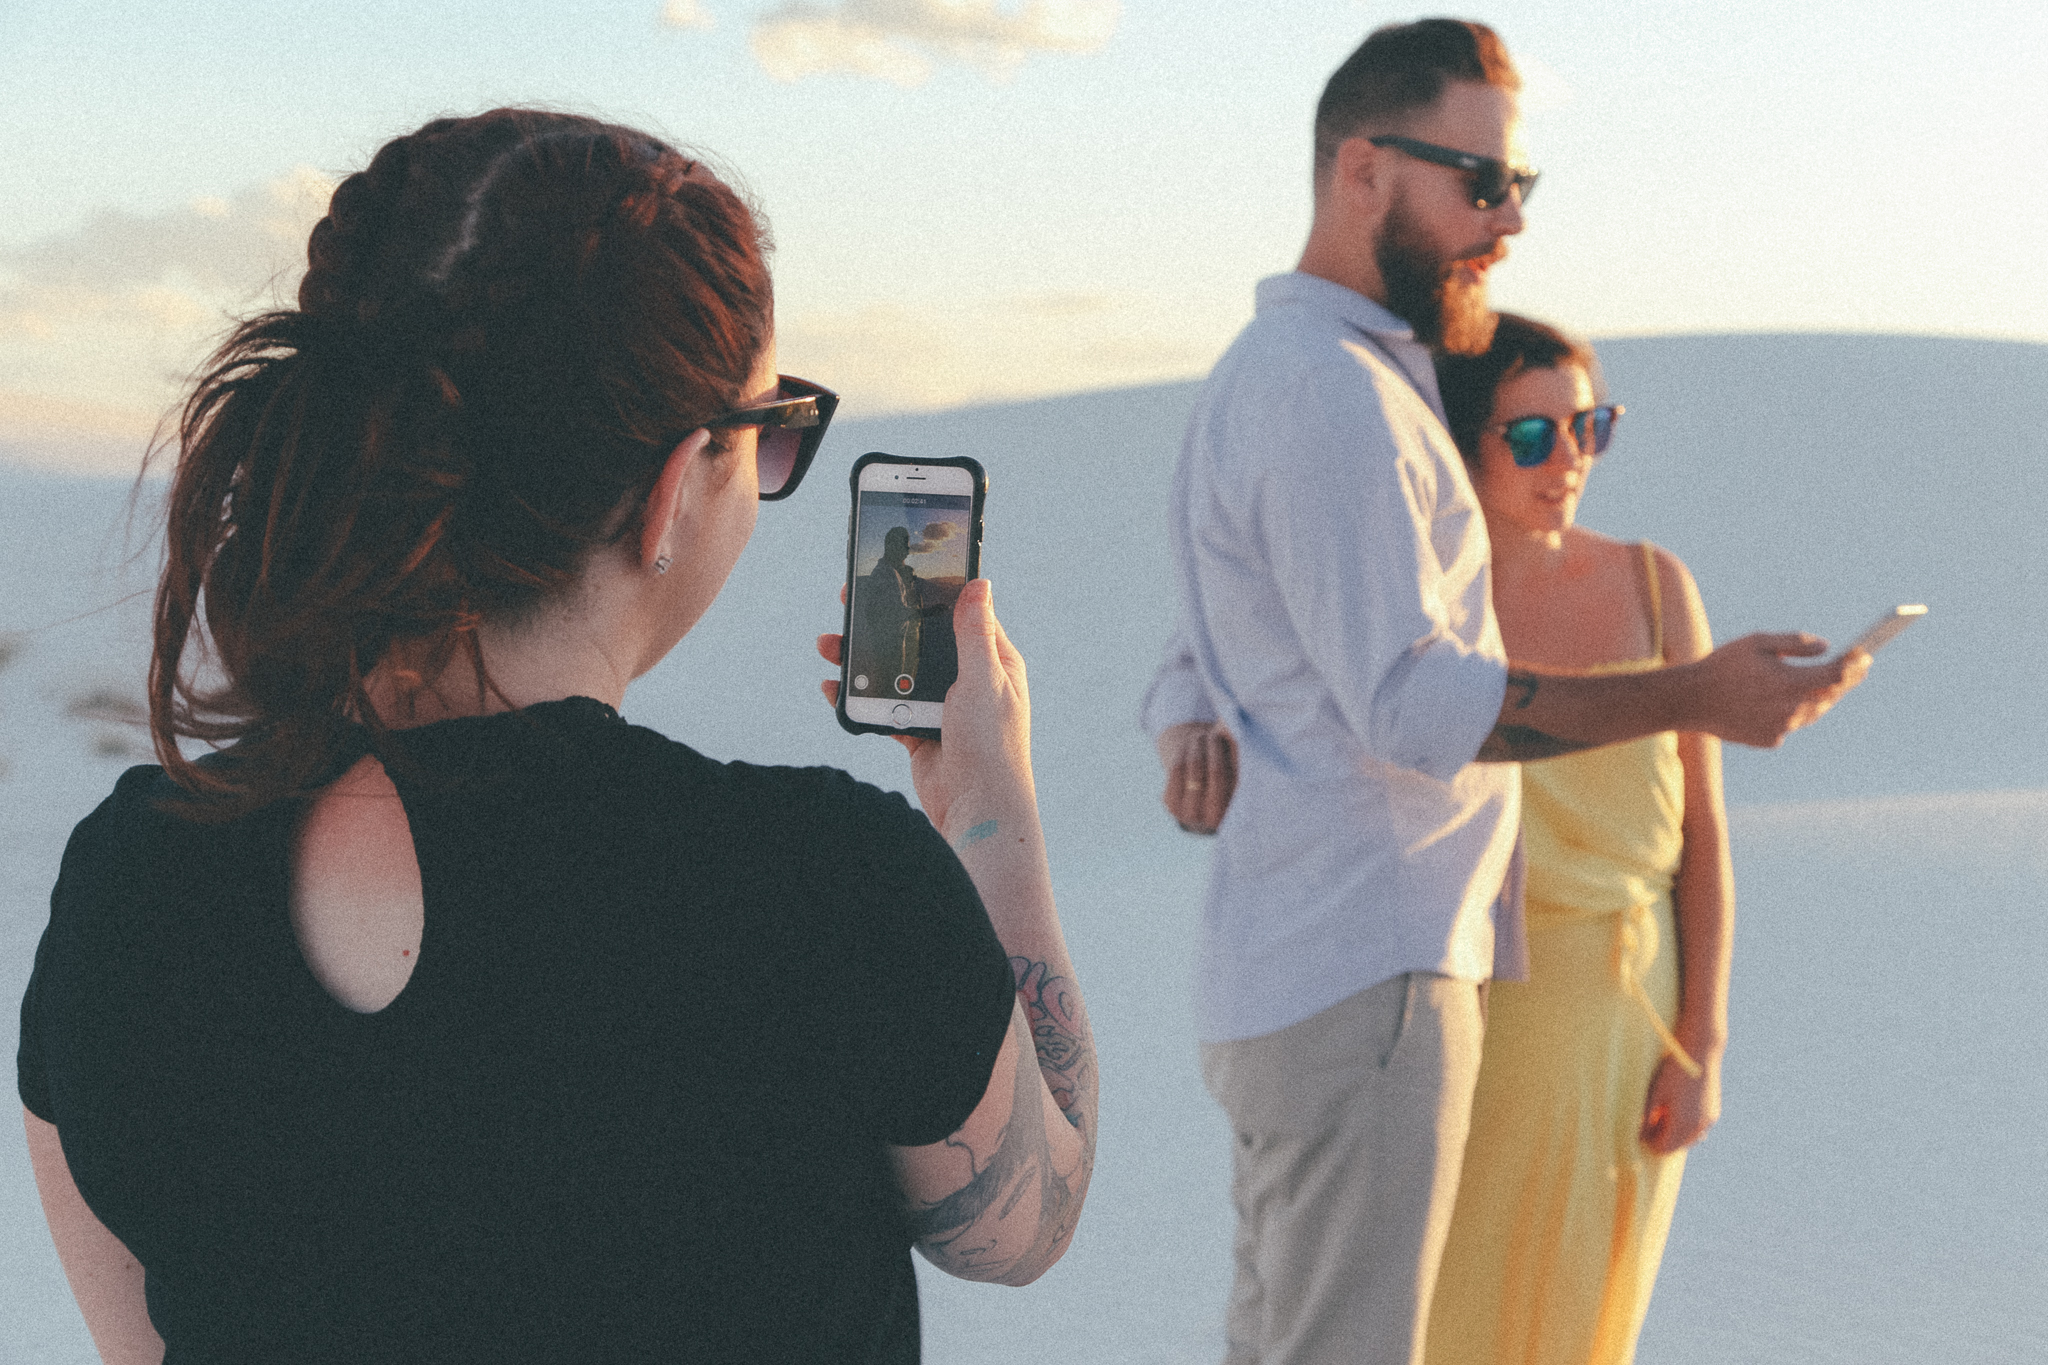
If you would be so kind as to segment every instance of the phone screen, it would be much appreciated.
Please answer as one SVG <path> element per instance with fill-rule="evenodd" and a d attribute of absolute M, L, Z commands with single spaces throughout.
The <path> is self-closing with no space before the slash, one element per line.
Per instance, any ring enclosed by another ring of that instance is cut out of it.
<path fill-rule="evenodd" d="M 852 544 L 845 680 L 848 718 L 894 728 L 937 728 L 942 714 L 942 703 L 958 672 L 958 658 L 952 623 L 953 606 L 973 571 L 974 481 L 964 467 L 877 463 L 863 467 L 856 499 Z"/>

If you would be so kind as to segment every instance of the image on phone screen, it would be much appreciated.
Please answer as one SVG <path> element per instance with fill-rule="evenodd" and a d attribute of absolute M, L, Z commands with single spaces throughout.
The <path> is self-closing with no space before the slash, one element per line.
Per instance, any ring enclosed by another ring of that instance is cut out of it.
<path fill-rule="evenodd" d="M 957 676 L 958 660 L 951 610 L 969 576 L 973 510 L 972 486 L 964 470 L 936 469 L 931 472 L 966 484 L 961 493 L 862 487 L 857 493 L 847 644 L 848 716 L 888 724 L 891 715 L 918 725 L 937 724 L 937 707 Z M 911 713 L 895 712 L 898 703 L 912 703 Z"/>

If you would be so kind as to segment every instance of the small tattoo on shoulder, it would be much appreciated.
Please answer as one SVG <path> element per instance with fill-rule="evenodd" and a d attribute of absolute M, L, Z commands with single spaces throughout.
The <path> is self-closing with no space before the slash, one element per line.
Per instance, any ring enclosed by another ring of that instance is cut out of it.
<path fill-rule="evenodd" d="M 963 850 L 968 846 L 994 836 L 998 830 L 998 821 L 989 820 L 977 824 L 969 828 L 954 845 L 957 852 Z"/>
<path fill-rule="evenodd" d="M 1507 688 L 1513 696 L 1513 707 L 1517 710 L 1526 709 L 1533 701 L 1539 689 L 1539 683 L 1536 675 L 1519 672 L 1510 672 L 1507 679 Z"/>

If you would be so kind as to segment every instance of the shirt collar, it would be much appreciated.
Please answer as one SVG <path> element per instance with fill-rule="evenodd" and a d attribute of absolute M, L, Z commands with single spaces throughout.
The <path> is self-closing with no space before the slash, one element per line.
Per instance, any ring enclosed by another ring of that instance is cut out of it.
<path fill-rule="evenodd" d="M 1334 316 L 1356 328 L 1392 340 L 1414 341 L 1412 325 L 1377 302 L 1354 290 L 1318 276 L 1296 271 L 1265 278 L 1257 284 L 1255 293 L 1256 309 L 1262 313 L 1271 308 L 1297 306 Z"/>

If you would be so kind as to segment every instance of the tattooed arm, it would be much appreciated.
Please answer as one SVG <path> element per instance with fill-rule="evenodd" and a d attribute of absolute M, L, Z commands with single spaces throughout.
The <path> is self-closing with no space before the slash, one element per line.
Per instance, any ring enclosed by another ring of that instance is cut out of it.
<path fill-rule="evenodd" d="M 917 1246 L 932 1263 L 956 1277 L 1020 1285 L 1031 1282 L 1057 1261 L 1072 1238 L 1092 1171 L 1096 1137 L 1097 1080 L 1094 1044 L 1051 902 L 1035 809 L 976 822 L 954 841 L 983 894 L 1006 947 L 1018 993 L 1010 1029 L 980 1104 L 958 1131 L 937 1145 L 892 1150 Z"/>
<path fill-rule="evenodd" d="M 961 1278 L 1027 1284 L 1057 1261 L 1072 1238 L 1092 1173 L 1096 1141 L 1097 1064 L 1092 1037 L 1054 902 L 1030 761 L 1029 705 L 1023 660 L 996 621 L 986 580 L 967 583 L 953 611 L 961 671 L 947 697 L 941 742 L 903 737 L 925 814 L 952 845 L 973 881 L 1009 959 L 1018 993 L 1010 1029 L 981 1102 L 957 1132 L 938 1144 L 891 1150 L 917 1246 L 935 1265 Z M 844 644 L 837 636 L 821 636 L 820 653 L 836 664 Z M 825 696 L 836 698 L 836 683 L 826 683 Z"/>
<path fill-rule="evenodd" d="M 1072 982 L 1047 972 L 1045 964 L 1013 959 L 1012 967 L 1024 984 L 984 1099 L 960 1130 L 932 1147 L 893 1149 L 915 1243 L 930 1262 L 958 1278 L 1028 1285 L 1059 1259 L 1072 1239 L 1092 1171 L 1095 1140 L 1093 1048 Z"/>
<path fill-rule="evenodd" d="M 1519 666 L 1510 666 L 1500 718 L 1481 746 L 1476 760 L 1480 762 L 1519 762 L 1540 760 L 1596 746 L 1605 741 L 1585 739 L 1566 739 L 1548 733 L 1522 720 L 1520 714 L 1532 705 L 1547 682 L 1568 688 L 1573 678 L 1549 677 Z"/>
<path fill-rule="evenodd" d="M 1694 662 L 1643 673 L 1591 676 L 1547 674 L 1521 664 L 1511 664 L 1500 716 L 1476 757 L 1481 762 L 1533 761 L 1668 730 L 1700 732 L 1758 747 L 1777 747 L 1788 733 L 1817 719 L 1866 674 L 1870 657 L 1860 651 L 1825 665 L 1798 665 L 1786 659 L 1821 653 L 1825 643 L 1806 635 L 1751 635 L 1735 641 Z"/>
<path fill-rule="evenodd" d="M 893 1149 L 916 1245 L 931 1263 L 957 1277 L 1019 1285 L 1033 1281 L 1060 1258 L 1072 1238 L 1092 1172 L 1096 1138 L 1097 1075 L 1093 1040 L 1053 904 L 1035 802 L 1012 799 L 999 816 L 977 803 L 969 816 L 957 803 L 942 813 L 942 829 L 966 826 L 952 841 L 980 891 L 1009 957 L 1018 996 L 1010 1028 L 982 1101 L 957 1133 L 930 1147 Z"/>

